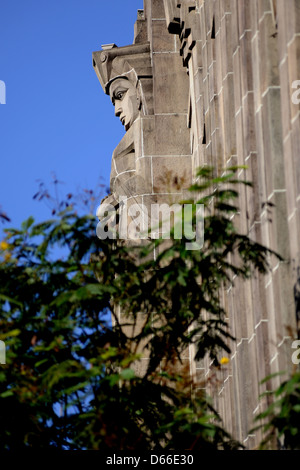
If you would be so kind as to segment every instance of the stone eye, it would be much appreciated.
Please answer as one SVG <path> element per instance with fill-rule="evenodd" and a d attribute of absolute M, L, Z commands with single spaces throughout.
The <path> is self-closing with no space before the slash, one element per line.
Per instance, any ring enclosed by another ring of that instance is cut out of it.
<path fill-rule="evenodd" d="M 119 91 L 118 93 L 117 91 L 116 98 L 117 100 L 121 100 L 123 97 L 125 93 L 124 91 Z"/>

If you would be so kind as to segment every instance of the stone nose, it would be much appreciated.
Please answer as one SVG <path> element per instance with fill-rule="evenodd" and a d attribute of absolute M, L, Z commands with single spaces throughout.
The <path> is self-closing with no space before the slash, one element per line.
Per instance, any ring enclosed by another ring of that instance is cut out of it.
<path fill-rule="evenodd" d="M 121 102 L 117 101 L 115 103 L 115 116 L 119 117 L 122 111 L 122 109 Z"/>

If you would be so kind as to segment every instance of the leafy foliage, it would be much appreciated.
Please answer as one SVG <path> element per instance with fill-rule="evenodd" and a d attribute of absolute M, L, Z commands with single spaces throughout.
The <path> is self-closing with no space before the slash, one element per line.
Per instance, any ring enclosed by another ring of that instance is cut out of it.
<path fill-rule="evenodd" d="M 283 448 L 290 450 L 300 450 L 300 371 L 295 371 L 290 378 L 282 382 L 280 386 L 273 392 L 265 392 L 263 396 L 267 395 L 272 397 L 272 403 L 267 409 L 256 417 L 256 421 L 264 420 L 264 424 L 259 425 L 256 429 L 262 429 L 266 435 L 260 445 L 261 449 L 267 448 L 275 436 L 279 441 L 283 440 Z M 268 376 L 264 381 L 268 380 L 272 377 Z"/>
<path fill-rule="evenodd" d="M 238 192 L 232 188 L 239 184 L 250 184 L 236 179 L 236 168 L 231 168 L 221 177 L 216 178 L 211 167 L 199 171 L 199 182 L 191 190 L 200 196 L 196 202 L 205 206 L 205 240 L 202 250 L 187 250 L 185 243 L 190 240 L 152 240 L 145 246 L 127 246 L 96 238 L 94 215 L 79 216 L 70 201 L 53 212 L 54 218 L 36 225 L 31 217 L 25 221 L 20 229 L 7 229 L 7 237 L 2 243 L 2 260 L 0 264 L 1 308 L 0 337 L 6 344 L 7 363 L 0 368 L 0 448 L 13 450 L 25 448 L 102 449 L 113 448 L 131 450 L 138 446 L 140 450 L 167 448 L 186 449 L 223 449 L 240 447 L 222 427 L 219 417 L 205 394 L 195 392 L 198 386 L 181 360 L 184 351 L 194 344 L 197 359 L 209 355 L 217 363 L 221 351 L 230 352 L 228 341 L 231 337 L 225 320 L 226 314 L 219 301 L 219 290 L 225 282 L 232 282 L 233 274 L 245 280 L 256 270 L 265 273 L 268 269 L 268 256 L 273 253 L 235 229 L 231 215 L 238 213 Z M 148 356 L 147 366 L 137 373 L 142 354 Z M 193 206 L 193 221 L 195 230 L 196 196 L 190 202 Z M 155 261 L 152 255 L 154 247 L 158 255 Z"/>

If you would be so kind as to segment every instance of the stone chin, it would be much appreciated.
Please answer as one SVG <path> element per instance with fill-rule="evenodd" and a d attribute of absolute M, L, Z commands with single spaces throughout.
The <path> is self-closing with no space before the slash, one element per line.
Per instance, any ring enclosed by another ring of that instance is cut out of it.
<path fill-rule="evenodd" d="M 139 115 L 135 116 L 134 120 L 130 121 L 131 122 L 126 122 L 125 118 L 123 121 L 123 122 L 121 121 L 123 125 L 124 125 L 125 131 L 128 131 L 129 129 L 134 123 L 138 117 L 138 116 Z"/>

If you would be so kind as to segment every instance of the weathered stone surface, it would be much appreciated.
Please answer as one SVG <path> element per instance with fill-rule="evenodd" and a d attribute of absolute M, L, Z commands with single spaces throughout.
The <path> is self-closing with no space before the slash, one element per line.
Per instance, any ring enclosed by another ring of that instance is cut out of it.
<path fill-rule="evenodd" d="M 221 373 L 213 387 L 204 380 L 213 376 L 210 361 L 190 365 L 192 373 L 196 378 L 196 387 L 201 394 L 204 388 L 211 394 L 228 430 L 248 448 L 256 448 L 262 434 L 248 435 L 254 418 L 268 403 L 258 399 L 260 393 L 278 384 L 275 379 L 259 387 L 259 382 L 269 373 L 291 368 L 290 342 L 296 331 L 296 317 L 293 288 L 298 279 L 300 262 L 300 122 L 299 103 L 292 102 L 293 82 L 300 79 L 300 1 L 293 0 L 144 0 L 144 13 L 140 13 L 135 28 L 135 45 L 118 48 L 111 45 L 93 54 L 95 70 L 104 89 L 107 93 L 112 79 L 123 75 L 135 85 L 139 109 L 138 116 L 114 152 L 112 162 L 112 191 L 115 198 L 124 189 L 129 201 L 134 197 L 148 208 L 154 203 L 174 203 L 179 201 L 183 194 L 178 185 L 179 179 L 186 187 L 195 177 L 197 168 L 202 165 L 214 165 L 220 173 L 226 165 L 248 165 L 247 171 L 242 169 L 238 177 L 253 180 L 253 189 L 244 190 L 240 196 L 240 216 L 235 219 L 239 229 L 258 242 L 278 251 L 285 258 L 283 263 L 271 260 L 271 273 L 266 277 L 259 275 L 250 282 L 226 286 L 221 294 L 229 319 L 230 330 L 238 338 L 233 344 L 229 369 Z M 266 203 L 274 204 L 271 209 Z"/>

